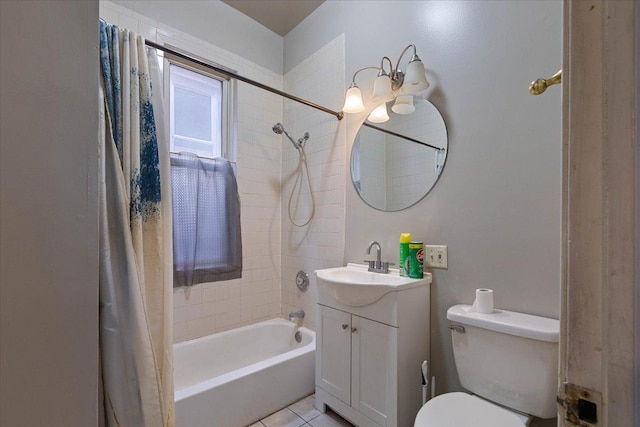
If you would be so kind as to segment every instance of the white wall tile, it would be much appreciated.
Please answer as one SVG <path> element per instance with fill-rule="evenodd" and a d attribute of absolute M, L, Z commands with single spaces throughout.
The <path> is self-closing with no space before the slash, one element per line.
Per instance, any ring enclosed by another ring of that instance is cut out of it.
<path fill-rule="evenodd" d="M 283 147 L 282 185 L 282 274 L 281 314 L 284 318 L 291 312 L 302 308 L 307 313 L 303 325 L 315 330 L 316 306 L 317 301 L 314 270 L 342 264 L 344 256 L 344 201 L 345 143 L 344 132 L 336 119 L 324 113 L 306 108 L 287 100 L 284 105 L 284 126 L 294 138 L 307 131 L 311 134 L 306 146 L 309 169 L 316 201 L 315 215 L 311 223 L 303 228 L 294 227 L 290 222 L 287 213 L 289 195 L 292 190 L 295 178 L 287 179 L 298 166 L 298 154 L 288 143 Z M 322 105 L 341 105 L 344 89 L 344 38 L 340 36 L 325 46 L 286 74 L 284 78 L 285 91 L 292 93 Z M 295 197 L 298 221 L 305 220 L 305 215 L 310 211 L 311 199 L 305 182 L 299 197 Z M 300 269 L 308 271 L 311 281 L 310 289 L 305 293 L 300 292 L 295 285 L 295 275 Z"/>
<path fill-rule="evenodd" d="M 157 40 L 157 27 L 147 22 L 139 21 L 138 30 L 140 35 L 146 39 L 146 40 L 150 40 L 156 42 Z"/>
<path fill-rule="evenodd" d="M 119 26 L 119 15 L 117 9 L 112 8 L 107 6 L 100 2 L 100 17 L 110 24 Z"/>
<path fill-rule="evenodd" d="M 187 319 L 187 310 L 186 306 L 180 307 L 175 307 L 175 305 L 173 311 L 174 321 L 174 325 L 177 323 L 186 321 Z"/>
<path fill-rule="evenodd" d="M 187 340 L 187 322 L 185 321 L 180 322 L 176 322 L 174 317 L 173 330 L 173 342 L 176 343 L 182 342 L 186 340 Z"/>
<path fill-rule="evenodd" d="M 132 16 L 125 13 L 119 13 L 119 27 L 138 33 L 139 31 L 139 21 Z"/>

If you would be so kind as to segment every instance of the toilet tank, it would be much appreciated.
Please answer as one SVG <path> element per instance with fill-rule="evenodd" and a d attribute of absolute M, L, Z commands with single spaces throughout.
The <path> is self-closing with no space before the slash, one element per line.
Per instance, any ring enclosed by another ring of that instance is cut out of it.
<path fill-rule="evenodd" d="M 451 321 L 451 325 L 460 325 L 464 327 L 464 333 L 459 327 L 451 330 L 454 356 L 457 370 L 462 387 L 471 392 L 494 402 L 527 414 L 543 418 L 553 418 L 557 415 L 556 400 L 558 377 L 558 354 L 559 320 L 502 310 L 496 310 L 488 315 L 469 311 L 470 305 L 456 305 L 447 310 L 447 318 Z"/>

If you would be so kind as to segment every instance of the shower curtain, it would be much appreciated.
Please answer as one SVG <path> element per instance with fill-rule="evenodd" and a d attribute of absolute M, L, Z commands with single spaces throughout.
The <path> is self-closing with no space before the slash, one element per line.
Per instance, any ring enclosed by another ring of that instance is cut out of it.
<path fill-rule="evenodd" d="M 100 160 L 99 184 L 100 216 L 100 331 L 101 394 L 103 403 L 101 425 L 122 427 L 174 426 L 172 347 L 172 273 L 170 225 L 171 217 L 168 147 L 163 120 L 160 79 L 155 50 L 146 48 L 143 37 L 100 21 L 100 57 L 102 72 L 100 89 L 100 131 L 99 138 Z"/>

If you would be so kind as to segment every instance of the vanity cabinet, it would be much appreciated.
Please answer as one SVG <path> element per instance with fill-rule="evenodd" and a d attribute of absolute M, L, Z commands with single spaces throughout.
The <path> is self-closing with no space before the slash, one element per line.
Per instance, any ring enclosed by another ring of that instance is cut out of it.
<path fill-rule="evenodd" d="M 316 340 L 317 343 L 322 342 L 322 356 L 315 359 L 319 367 L 319 374 L 315 383 L 347 405 L 351 405 L 351 367 L 352 363 L 351 352 L 351 314 L 320 305 L 320 321 Z"/>
<path fill-rule="evenodd" d="M 324 412 L 327 406 L 357 426 L 411 427 L 422 402 L 421 365 L 423 360 L 429 360 L 429 284 L 397 292 L 390 292 L 374 303 L 364 306 L 348 306 L 338 302 L 319 287 L 319 305 L 316 338 L 316 407 Z"/>
<path fill-rule="evenodd" d="M 319 372 L 319 386 L 338 399 L 382 426 L 390 425 L 387 420 L 393 407 L 392 396 L 388 391 L 395 388 L 395 349 L 397 341 L 397 328 L 344 312 L 325 306 L 320 306 L 322 345 L 321 355 L 318 359 L 321 366 Z"/>

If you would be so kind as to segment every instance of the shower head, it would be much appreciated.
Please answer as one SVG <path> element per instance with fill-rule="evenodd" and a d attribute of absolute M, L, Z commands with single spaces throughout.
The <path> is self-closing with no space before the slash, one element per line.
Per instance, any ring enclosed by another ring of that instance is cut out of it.
<path fill-rule="evenodd" d="M 284 131 L 283 125 L 280 123 L 276 123 L 272 128 L 273 132 L 277 134 L 282 134 Z"/>
<path fill-rule="evenodd" d="M 288 134 L 281 123 L 276 123 L 272 128 L 273 132 L 280 135 L 284 133 L 288 139 L 289 139 L 296 149 L 300 150 L 300 145 L 294 141 L 292 137 Z"/>

